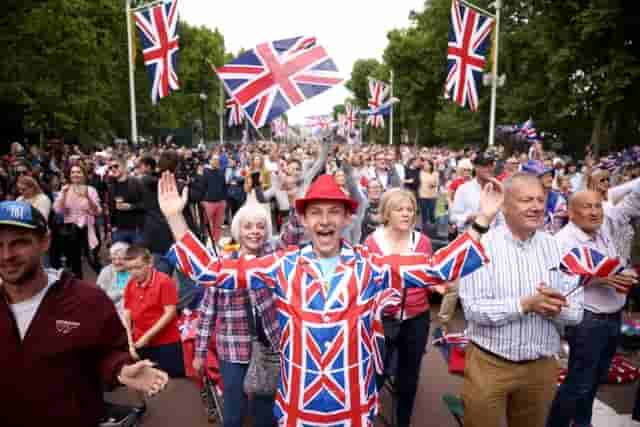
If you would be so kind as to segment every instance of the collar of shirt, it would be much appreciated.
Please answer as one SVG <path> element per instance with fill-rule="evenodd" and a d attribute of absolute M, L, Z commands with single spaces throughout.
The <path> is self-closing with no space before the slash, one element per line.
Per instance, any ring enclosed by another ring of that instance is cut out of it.
<path fill-rule="evenodd" d="M 135 282 L 136 286 L 143 289 L 148 287 L 153 283 L 155 274 L 155 270 L 152 269 L 150 274 L 147 280 L 143 282 L 138 282 L 138 281 L 134 279 L 134 284 Z"/>
<path fill-rule="evenodd" d="M 513 243 L 516 247 L 525 248 L 530 247 L 534 242 L 537 235 L 540 231 L 534 231 L 529 237 L 524 240 L 517 238 L 506 224 L 496 227 L 496 230 L 504 233 L 505 239 L 509 242 Z"/>

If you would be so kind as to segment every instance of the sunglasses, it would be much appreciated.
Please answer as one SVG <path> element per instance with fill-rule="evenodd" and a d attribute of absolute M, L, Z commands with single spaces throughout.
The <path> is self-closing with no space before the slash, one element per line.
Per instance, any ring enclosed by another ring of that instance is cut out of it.
<path fill-rule="evenodd" d="M 114 170 L 119 169 L 119 165 L 117 164 L 111 164 L 113 165 L 109 165 L 108 169 L 110 170 Z"/>
<path fill-rule="evenodd" d="M 24 175 L 28 174 L 28 171 L 26 170 L 16 170 L 17 175 Z"/>

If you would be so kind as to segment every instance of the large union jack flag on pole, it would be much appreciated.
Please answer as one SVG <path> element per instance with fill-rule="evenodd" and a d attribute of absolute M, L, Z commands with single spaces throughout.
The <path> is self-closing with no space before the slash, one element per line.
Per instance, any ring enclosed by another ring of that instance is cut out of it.
<path fill-rule="evenodd" d="M 236 127 L 241 125 L 243 116 L 242 111 L 238 103 L 235 99 L 231 98 L 225 101 L 225 105 L 226 109 L 229 109 L 229 113 L 228 126 L 231 127 Z"/>
<path fill-rule="evenodd" d="M 386 83 L 369 77 L 369 87 L 370 97 L 368 100 L 368 106 L 370 111 L 374 111 L 380 108 L 383 104 L 385 100 L 389 95 L 390 91 L 390 86 Z M 384 127 L 384 119 L 382 114 L 372 114 L 367 117 L 366 123 L 375 128 Z"/>
<path fill-rule="evenodd" d="M 343 123 L 342 121 L 344 132 L 345 130 L 345 135 L 349 135 L 354 131 L 357 119 L 358 110 L 350 103 L 346 103 L 345 108 L 345 114 L 343 118 Z"/>
<path fill-rule="evenodd" d="M 486 57 L 491 44 L 491 34 L 495 21 L 492 17 L 483 14 L 468 5 L 457 0 L 453 0 L 451 14 L 451 27 L 448 40 L 447 67 L 447 76 L 445 86 L 445 98 L 450 99 L 461 106 L 476 112 L 478 107 L 479 91 L 482 74 L 487 62 Z"/>
<path fill-rule="evenodd" d="M 298 37 L 289 39 L 263 43 L 216 70 L 230 95 L 238 101 L 255 128 L 260 128 L 291 108 L 311 98 L 342 82 L 335 64 L 324 48 L 317 43 L 315 37 Z"/>
<path fill-rule="evenodd" d="M 143 47 L 144 62 L 147 68 L 151 82 L 151 98 L 154 105 L 158 100 L 169 95 L 171 91 L 179 90 L 179 83 L 176 69 L 177 65 L 177 53 L 179 49 L 177 0 L 170 0 L 166 2 L 134 13 L 135 20 Z"/>

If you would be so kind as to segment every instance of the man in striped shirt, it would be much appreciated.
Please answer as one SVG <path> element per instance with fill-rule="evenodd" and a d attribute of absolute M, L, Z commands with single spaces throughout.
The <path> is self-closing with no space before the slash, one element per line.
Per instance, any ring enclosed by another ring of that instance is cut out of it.
<path fill-rule="evenodd" d="M 580 323 L 583 311 L 583 294 L 580 289 L 568 298 L 563 297 L 578 282 L 554 269 L 559 266 L 563 253 L 561 246 L 551 235 L 542 231 L 546 198 L 542 185 L 535 175 L 519 172 L 505 181 L 504 224 L 494 228 L 481 239 L 492 259 L 489 265 L 461 280 L 460 295 L 468 324 L 467 332 L 470 342 L 467 352 L 463 389 L 465 412 L 465 427 L 498 427 L 504 425 L 505 417 L 508 426 L 539 427 L 544 425 L 554 392 L 556 382 L 557 366 L 553 357 L 560 349 L 559 327 Z"/>

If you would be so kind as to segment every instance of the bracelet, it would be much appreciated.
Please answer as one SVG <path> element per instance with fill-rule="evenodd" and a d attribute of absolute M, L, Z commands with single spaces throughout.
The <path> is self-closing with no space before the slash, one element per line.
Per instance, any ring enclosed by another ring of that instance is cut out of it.
<path fill-rule="evenodd" d="M 474 230 L 480 234 L 484 234 L 488 232 L 490 228 L 489 226 L 483 226 L 479 224 L 474 220 L 471 226 L 473 230 Z"/>

